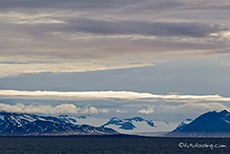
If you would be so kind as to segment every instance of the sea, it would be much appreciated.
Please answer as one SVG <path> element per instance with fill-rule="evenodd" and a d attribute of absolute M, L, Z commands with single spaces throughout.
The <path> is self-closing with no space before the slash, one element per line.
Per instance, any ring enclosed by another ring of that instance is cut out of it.
<path fill-rule="evenodd" d="M 76 136 L 54 137 L 0 137 L 0 154 L 194 154 L 230 154 L 230 139 L 222 138 L 177 138 L 155 137 L 146 137 L 134 136 L 118 135 L 116 136 Z"/>

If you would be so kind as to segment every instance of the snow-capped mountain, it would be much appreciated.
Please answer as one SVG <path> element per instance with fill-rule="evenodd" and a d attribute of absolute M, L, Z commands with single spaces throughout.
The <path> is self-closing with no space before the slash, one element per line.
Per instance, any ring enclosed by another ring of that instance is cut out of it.
<path fill-rule="evenodd" d="M 14 113 L 0 112 L 0 136 L 12 136 L 16 135 L 20 136 L 29 135 L 82 135 L 120 134 L 118 133 L 127 134 L 141 135 L 152 136 L 159 136 L 167 134 L 167 136 L 202 137 L 230 137 L 230 113 L 224 109 L 223 111 L 219 112 L 214 111 L 203 114 L 192 121 L 192 119 L 187 119 L 179 124 L 177 123 L 170 123 L 162 121 L 156 121 L 148 120 L 138 117 L 122 119 L 115 117 L 110 119 L 93 117 L 89 115 L 85 115 L 77 117 L 70 116 L 66 115 L 60 115 L 59 117 L 43 116 L 39 116 L 34 114 L 24 113 Z"/>
<path fill-rule="evenodd" d="M 71 123 L 76 123 L 77 122 L 75 118 L 72 118 L 67 115 L 59 115 L 60 120 L 64 121 L 62 122 Z"/>
<path fill-rule="evenodd" d="M 178 123 L 170 123 L 163 121 L 157 121 L 147 120 L 140 117 L 128 118 L 122 119 L 115 117 L 114 117 L 110 119 L 93 117 L 89 115 L 84 115 L 77 117 L 70 116 L 66 115 L 60 115 L 59 118 L 68 123 L 72 123 L 78 125 L 86 124 L 91 126 L 107 128 L 111 128 L 122 134 L 138 135 L 151 136 L 160 136 L 165 134 L 175 129 L 178 125 Z"/>
<path fill-rule="evenodd" d="M 186 136 L 193 137 L 230 137 L 230 114 L 228 111 L 224 110 L 220 112 L 218 112 L 214 111 L 205 113 L 198 117 L 194 120 L 188 124 L 185 124 L 181 126 L 179 126 L 174 130 L 171 132 L 167 134 L 170 136 L 179 136 L 188 137 Z"/>
<path fill-rule="evenodd" d="M 106 123 L 107 124 L 101 125 L 104 127 L 112 124 L 120 126 L 119 128 L 121 129 L 128 130 L 133 130 L 133 129 L 137 127 L 133 124 L 136 122 L 146 122 L 147 125 L 151 127 L 157 127 L 155 126 L 153 121 L 146 120 L 140 117 L 136 117 L 127 119 L 120 119 L 116 117 L 113 117 L 111 120 Z"/>
<path fill-rule="evenodd" d="M 14 113 L 0 112 L 0 135 L 3 136 L 13 136 L 17 135 L 21 136 L 28 135 L 34 136 L 32 135 L 92 135 L 113 134 L 117 134 L 119 133 L 109 128 L 99 127 L 95 127 L 87 125 L 79 125 L 73 124 L 74 120 L 70 121 L 71 122 L 66 122 L 60 118 L 54 117 L 48 116 L 50 117 L 40 116 L 36 115 L 27 113 Z"/>
<path fill-rule="evenodd" d="M 178 124 L 179 123 L 170 123 L 161 121 L 157 121 L 147 120 L 140 117 L 137 117 L 125 119 L 120 119 L 116 117 L 113 118 L 108 121 L 108 122 L 103 125 L 102 126 L 106 128 L 111 128 L 121 133 L 128 134 L 142 135 L 149 136 L 157 136 L 165 134 L 165 132 L 168 132 L 174 129 L 175 129 Z"/>

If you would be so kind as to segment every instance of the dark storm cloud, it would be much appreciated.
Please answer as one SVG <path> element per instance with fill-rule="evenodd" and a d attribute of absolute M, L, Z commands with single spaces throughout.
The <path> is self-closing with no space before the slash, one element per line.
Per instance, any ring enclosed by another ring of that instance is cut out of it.
<path fill-rule="evenodd" d="M 205 37 L 209 35 L 211 33 L 217 33 L 224 30 L 220 25 L 211 25 L 203 23 L 193 22 L 158 22 L 136 21 L 108 21 L 89 19 L 77 19 L 73 21 L 70 21 L 69 26 L 71 26 L 70 29 L 73 29 L 77 31 L 100 34 L 120 34 L 118 35 L 127 34 L 134 34 L 152 36 L 179 36 L 200 37 Z"/>
<path fill-rule="evenodd" d="M 86 0 L 88 1 L 82 0 L 64 0 L 66 1 L 60 0 L 51 0 L 47 1 L 35 0 L 22 0 L 12 1 L 2 0 L 0 3 L 1 7 L 5 8 L 6 9 L 25 8 L 29 9 L 30 8 L 55 8 L 59 7 L 66 8 L 74 8 L 72 7 L 79 8 L 85 8 L 85 7 L 89 8 L 93 7 L 97 7 L 101 8 L 102 7 L 107 7 L 112 5 L 110 4 L 114 4 L 115 1 L 105 0 L 98 0 L 96 4 L 95 1 L 91 0 Z M 112 2 L 114 3 L 111 3 Z"/>
<path fill-rule="evenodd" d="M 184 21 L 174 19 L 173 15 L 171 16 L 172 20 L 165 20 L 160 22 L 153 18 L 160 19 L 168 16 L 175 13 L 173 12 L 178 10 L 180 14 L 180 18 L 183 18 L 183 11 L 189 12 L 191 15 L 196 15 L 197 10 L 214 9 L 220 9 L 229 8 L 230 4 L 212 2 L 208 3 L 205 1 L 186 1 L 186 2 L 178 0 L 160 0 L 162 1 L 155 0 L 151 1 L 147 0 L 140 1 L 136 0 L 97 0 L 95 3 L 95 0 L 51 0 L 47 1 L 39 0 L 20 0 L 14 1 L 2 0 L 0 3 L 0 10 L 9 12 L 12 11 L 27 12 L 37 12 L 34 14 L 45 13 L 50 13 L 53 15 L 47 18 L 50 19 L 59 20 L 67 22 L 64 24 L 56 23 L 52 23 L 40 25 L 21 25 L 22 29 L 24 28 L 34 34 L 44 34 L 47 32 L 82 32 L 107 35 L 128 35 L 132 34 L 136 35 L 155 36 L 176 36 L 201 37 L 205 37 L 212 33 L 217 33 L 227 29 L 215 23 L 215 24 L 201 20 Z M 209 16 L 207 16 L 207 20 L 212 18 L 211 11 Z M 133 16 L 135 16 L 139 20 L 134 20 Z M 73 14 L 79 11 L 80 15 Z M 17 27 L 12 26 L 15 30 Z M 218 12 L 214 13 L 218 15 Z M 155 16 L 159 15 L 159 17 Z"/>
<path fill-rule="evenodd" d="M 60 0 L 51 0 L 47 1 L 37 0 L 19 0 L 15 1 L 1 0 L 0 2 L 0 6 L 5 10 L 10 9 L 14 9 L 18 8 L 19 9 L 23 8 L 28 9 L 33 8 L 31 9 L 42 8 L 50 8 L 69 9 L 73 8 L 80 9 L 104 9 L 109 9 L 114 8 L 119 9 L 117 8 L 125 7 L 129 10 L 128 8 L 136 8 L 134 9 L 140 8 L 145 9 L 149 7 L 150 6 L 152 6 L 151 9 L 159 9 L 171 7 L 175 7 L 179 5 L 181 5 L 181 3 L 176 1 L 170 1 L 164 0 L 160 2 L 158 1 L 153 1 L 145 0 L 141 1 L 135 0 L 96 0 L 98 1 L 92 0 L 64 0 L 66 1 Z"/>
<path fill-rule="evenodd" d="M 34 36 L 38 36 L 44 34 L 52 32 L 65 32 L 69 33 L 78 32 L 82 32 L 95 34 L 110 35 L 133 35 L 154 36 L 173 37 L 182 36 L 199 38 L 202 37 L 208 37 L 212 33 L 217 33 L 228 30 L 228 28 L 217 24 L 216 25 L 198 22 L 159 22 L 137 21 L 111 21 L 101 20 L 82 18 L 71 19 L 66 21 L 66 23 L 50 23 L 34 25 L 29 25 L 23 24 L 15 26 L 13 25 L 3 24 L 10 28 L 26 32 Z"/>
<path fill-rule="evenodd" d="M 213 1 L 209 1 L 199 0 L 195 1 L 191 0 L 186 1 L 178 0 L 141 0 L 143 1 L 135 0 L 96 0 L 98 1 L 92 0 L 50 0 L 46 1 L 42 0 L 19 0 L 13 1 L 5 0 L 1 0 L 0 5 L 1 11 L 16 9 L 23 11 L 38 9 L 38 10 L 43 9 L 53 9 L 57 10 L 74 9 L 91 11 L 110 10 L 112 9 L 121 11 L 122 12 L 127 12 L 140 13 L 140 11 L 147 11 L 152 10 L 159 11 L 172 9 L 187 10 L 196 10 L 200 9 L 204 10 L 205 9 L 207 10 L 214 9 L 229 10 L 230 5 L 225 0 Z"/>
<path fill-rule="evenodd" d="M 154 55 L 160 52 L 165 52 L 164 56 L 171 56 L 170 51 L 178 52 L 172 54 L 180 56 L 185 54 L 179 54 L 183 52 L 188 56 L 198 54 L 206 54 L 211 53 L 216 54 L 220 51 L 227 51 L 228 37 L 222 34 L 229 31 L 228 21 L 222 12 L 217 10 L 213 13 L 210 9 L 219 9 L 224 6 L 229 6 L 226 1 L 217 2 L 213 1 L 208 3 L 199 1 L 161 0 L 145 0 L 141 1 L 133 0 L 100 0 L 96 1 L 90 0 L 86 1 L 80 0 L 72 1 L 74 0 L 51 0 L 47 1 L 41 0 L 26 0 L 10 1 L 2 0 L 0 3 L 0 34 L 0 45 L 2 49 L 0 53 L 4 60 L 9 60 L 8 55 L 16 57 L 17 55 L 30 58 L 30 56 L 52 57 L 66 59 L 79 59 L 101 57 L 99 58 L 118 57 L 126 55 L 144 55 L 144 53 Z M 199 14 L 204 16 L 201 18 L 195 17 Z M 186 18 L 193 15 L 193 18 Z M 201 13 L 205 10 L 205 14 Z M 218 18 L 218 22 L 214 20 Z"/>

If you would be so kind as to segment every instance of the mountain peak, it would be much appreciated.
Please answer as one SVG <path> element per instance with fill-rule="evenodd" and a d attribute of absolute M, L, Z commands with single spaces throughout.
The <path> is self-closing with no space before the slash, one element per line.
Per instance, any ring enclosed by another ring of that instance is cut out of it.
<path fill-rule="evenodd" d="M 113 117 L 112 119 L 111 117 L 111 121 L 117 120 L 121 120 L 119 118 L 115 117 Z"/>
<path fill-rule="evenodd" d="M 132 129 L 136 128 L 135 123 L 137 123 L 146 122 L 148 126 L 149 125 L 151 127 L 157 127 L 155 126 L 153 121 L 146 120 L 140 117 L 129 118 L 125 119 L 120 119 L 116 117 L 114 117 L 109 120 L 111 121 L 109 121 L 103 125 L 101 126 L 103 127 L 107 126 L 111 124 L 113 125 L 117 125 L 121 127 L 118 128 L 126 130 L 134 130 Z"/>
<path fill-rule="evenodd" d="M 64 117 L 62 118 L 66 117 L 70 117 L 67 115 L 60 115 L 57 117 Z"/>
<path fill-rule="evenodd" d="M 140 117 L 133 117 L 135 118 L 123 119 L 125 120 L 132 121 L 133 120 L 137 122 L 145 121 L 144 120 L 144 119 Z"/>
<path fill-rule="evenodd" d="M 91 115 L 87 114 L 89 115 L 84 115 L 77 117 L 80 119 L 86 119 L 87 117 L 91 117 Z"/>
<path fill-rule="evenodd" d="M 224 115 L 229 113 L 226 109 L 220 112 L 219 113 L 219 114 Z"/>
<path fill-rule="evenodd" d="M 201 115 L 194 120 L 188 124 L 183 125 L 183 127 L 178 127 L 170 133 L 169 134 L 169 135 L 176 136 L 220 136 L 220 135 L 224 136 L 229 135 L 230 137 L 230 115 L 228 111 L 226 110 L 222 110 L 224 111 L 218 112 L 214 111 L 205 113 Z"/>

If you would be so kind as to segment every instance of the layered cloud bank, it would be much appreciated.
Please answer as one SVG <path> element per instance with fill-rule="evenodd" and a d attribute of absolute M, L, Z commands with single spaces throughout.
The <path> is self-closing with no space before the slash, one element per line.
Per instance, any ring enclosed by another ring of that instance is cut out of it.
<path fill-rule="evenodd" d="M 100 0 L 96 3 L 93 1 L 82 1 L 76 0 L 56 1 L 34 0 L 36 1 L 20 0 L 13 3 L 9 1 L 3 0 L 0 3 L 0 23 L 2 26 L 0 29 L 0 44 L 1 48 L 0 57 L 0 68 L 7 68 L 0 72 L 0 78 L 16 76 L 22 74 L 26 74 L 48 72 L 55 73 L 78 72 L 128 68 L 147 66 L 151 65 L 154 61 L 147 63 L 144 60 L 137 64 L 131 60 L 121 65 L 120 60 L 131 56 L 137 59 L 141 57 L 167 58 L 199 56 L 206 56 L 220 54 L 228 54 L 229 50 L 230 30 L 228 17 L 230 3 L 225 0 L 208 2 L 188 0 L 189 1 L 175 0 L 169 0 L 118 1 L 112 0 L 108 1 Z M 108 60 L 114 64 L 103 63 L 103 60 Z M 93 62 L 97 58 L 97 65 Z M 86 65 L 81 61 L 87 61 Z"/>
<path fill-rule="evenodd" d="M 52 105 L 35 105 L 33 104 L 27 105 L 20 103 L 18 103 L 14 105 L 2 103 L 0 103 L 0 111 L 7 112 L 29 113 L 51 114 L 97 114 L 101 113 L 102 114 L 106 114 L 111 112 L 121 114 L 130 113 L 130 108 L 128 108 L 124 107 L 123 110 L 119 110 L 115 108 L 105 109 L 107 108 L 97 108 L 93 106 L 77 107 L 76 105 L 67 103 L 54 106 Z M 152 106 L 147 108 L 141 109 L 139 107 L 135 107 L 136 109 L 133 114 L 147 114 L 162 113 L 178 114 L 178 113 L 182 114 L 201 113 L 214 110 L 216 111 L 229 110 L 230 108 L 220 103 L 214 103 L 210 102 L 212 103 L 189 103 L 178 105 L 163 105 L 163 104 Z"/>
<path fill-rule="evenodd" d="M 13 100 L 18 103 L 14 104 L 0 103 L 0 110 L 8 112 L 27 112 L 31 113 L 52 114 L 105 114 L 120 115 L 124 114 L 129 115 L 143 114 L 147 116 L 148 115 L 157 114 L 155 115 L 164 114 L 172 115 L 199 114 L 205 112 L 214 110 L 219 111 L 225 109 L 229 110 L 230 109 L 227 103 L 230 101 L 230 97 L 223 97 L 219 95 L 185 95 L 179 94 L 159 95 L 148 93 L 143 93 L 128 91 L 87 91 L 79 92 L 41 91 L 29 91 L 7 90 L 0 90 L 0 97 L 4 100 Z M 51 103 L 47 100 L 53 100 L 57 103 Z M 24 99 L 27 104 L 19 103 L 18 102 L 23 102 Z M 46 105 L 38 102 L 42 102 L 47 101 Z M 72 103 L 59 103 L 64 101 Z M 97 99 L 96 103 L 93 102 Z M 28 99 L 30 103 L 28 104 Z"/>
<path fill-rule="evenodd" d="M 230 108 L 220 103 L 216 103 L 210 102 L 212 103 L 189 103 L 178 105 L 172 106 L 174 105 L 160 105 L 159 104 L 158 109 L 163 112 L 180 113 L 182 114 L 194 112 L 196 113 L 200 113 L 208 111 L 220 111 L 225 110 L 223 109 L 229 110 Z"/>
<path fill-rule="evenodd" d="M 183 95 L 175 94 L 163 95 L 159 95 L 148 93 L 143 93 L 128 91 L 91 91 L 75 92 L 71 91 L 71 92 L 50 91 L 28 91 L 8 90 L 0 90 L 0 97 L 15 98 L 19 97 L 24 98 L 29 98 L 50 99 L 72 99 L 122 99 L 126 100 L 145 99 L 154 99 L 175 100 L 181 100 L 202 101 L 230 101 L 230 97 L 223 97 L 219 95 Z"/>

